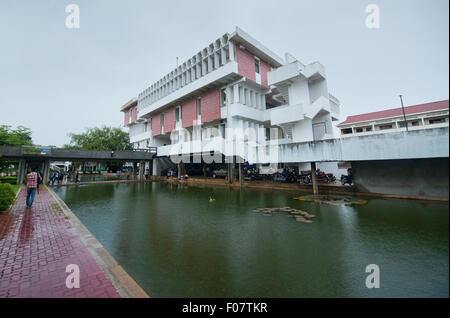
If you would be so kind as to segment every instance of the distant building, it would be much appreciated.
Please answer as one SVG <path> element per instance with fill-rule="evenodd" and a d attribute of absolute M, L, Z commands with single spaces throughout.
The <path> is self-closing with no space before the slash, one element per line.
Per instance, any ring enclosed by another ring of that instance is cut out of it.
<path fill-rule="evenodd" d="M 357 115 L 350 116 L 343 122 L 337 125 L 341 133 L 341 137 L 345 137 L 383 133 L 396 132 L 405 130 L 405 122 L 402 107 Z M 428 103 L 404 107 L 408 129 L 413 130 L 444 127 L 449 127 L 449 100 L 445 100 Z"/>

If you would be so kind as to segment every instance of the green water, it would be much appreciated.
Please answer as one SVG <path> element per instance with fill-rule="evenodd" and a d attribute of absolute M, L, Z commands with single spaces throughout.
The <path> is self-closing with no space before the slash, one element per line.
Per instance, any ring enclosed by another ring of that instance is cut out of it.
<path fill-rule="evenodd" d="M 110 184 L 64 187 L 55 190 L 87 227 L 133 278 L 153 297 L 449 297 L 449 204 L 399 200 L 370 199 L 365 206 L 333 206 L 294 200 L 298 193 L 272 190 L 233 190 L 226 188 L 206 188 L 159 183 L 143 184 Z M 312 224 L 304 224 L 282 215 L 264 216 L 251 211 L 256 208 L 286 206 L 304 210 L 317 216 Z M 364 283 L 368 274 L 364 271 L 368 264 L 377 264 L 380 269 L 380 289 L 368 289 Z M 215 198 L 216 202 L 209 202 L 210 196 Z"/>

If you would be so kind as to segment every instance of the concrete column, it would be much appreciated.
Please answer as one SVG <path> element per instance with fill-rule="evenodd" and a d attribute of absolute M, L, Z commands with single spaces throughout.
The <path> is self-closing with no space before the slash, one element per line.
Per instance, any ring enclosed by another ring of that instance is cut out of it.
<path fill-rule="evenodd" d="M 133 174 L 132 177 L 133 180 L 136 180 L 137 164 L 136 162 L 133 162 L 133 166 L 132 173 Z"/>
<path fill-rule="evenodd" d="M 178 176 L 180 177 L 184 177 L 186 173 L 185 168 L 185 163 L 182 161 L 181 161 L 178 166 Z"/>
<path fill-rule="evenodd" d="M 42 175 L 43 180 L 43 184 L 47 185 L 49 180 L 50 163 L 49 160 L 45 160 L 47 161 L 44 161 L 43 176 Z"/>
<path fill-rule="evenodd" d="M 145 165 L 145 161 L 140 161 L 139 168 L 139 179 L 142 183 L 145 179 L 144 174 Z"/>
<path fill-rule="evenodd" d="M 149 176 L 153 176 L 153 160 L 150 160 L 149 163 Z"/>
<path fill-rule="evenodd" d="M 231 159 L 231 162 L 228 163 L 228 183 L 232 184 L 234 180 L 233 181 L 234 171 L 234 155 Z"/>
<path fill-rule="evenodd" d="M 239 162 L 239 184 L 241 189 L 243 186 L 243 177 L 242 164 L 243 163 Z"/>
<path fill-rule="evenodd" d="M 235 55 L 234 48 L 234 44 L 233 42 L 229 42 L 229 55 L 230 61 L 234 61 L 236 60 Z"/>
<path fill-rule="evenodd" d="M 316 176 L 316 164 L 315 162 L 311 162 L 311 176 L 312 182 L 313 194 L 316 195 L 319 193 L 318 188 L 318 184 Z"/>
<path fill-rule="evenodd" d="M 20 160 L 19 161 L 19 165 L 17 171 L 16 185 L 17 184 L 22 184 L 23 180 L 23 170 L 25 165 L 25 161 L 22 159 Z"/>
<path fill-rule="evenodd" d="M 239 85 L 237 84 L 235 84 L 233 90 L 233 96 L 234 94 L 233 99 L 234 103 L 238 103 L 240 102 L 239 89 Z"/>

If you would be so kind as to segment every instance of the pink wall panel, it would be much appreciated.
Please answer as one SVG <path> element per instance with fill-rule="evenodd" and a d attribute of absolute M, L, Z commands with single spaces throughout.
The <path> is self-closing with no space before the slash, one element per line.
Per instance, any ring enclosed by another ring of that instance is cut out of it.
<path fill-rule="evenodd" d="M 261 60 L 260 63 L 261 82 L 262 85 L 268 87 L 269 87 L 267 77 L 267 73 L 271 70 L 271 66 L 267 63 L 265 61 Z"/>
<path fill-rule="evenodd" d="M 128 110 L 124 112 L 124 126 L 127 126 L 128 125 L 130 121 L 129 114 L 129 110 Z"/>
<path fill-rule="evenodd" d="M 172 108 L 164 112 L 164 133 L 170 133 L 175 127 L 175 107 Z"/>
<path fill-rule="evenodd" d="M 241 49 L 237 44 L 236 49 L 236 57 L 238 64 L 238 73 L 243 76 L 256 82 L 255 65 L 254 56 L 248 51 Z"/>
<path fill-rule="evenodd" d="M 193 126 L 193 121 L 197 121 L 197 99 L 194 99 L 182 105 L 182 127 L 184 128 Z"/>
<path fill-rule="evenodd" d="M 201 115 L 202 123 L 204 123 L 212 121 L 216 119 L 220 119 L 220 90 L 218 89 L 210 92 L 201 97 Z"/>
<path fill-rule="evenodd" d="M 136 106 L 132 108 L 133 110 L 131 121 L 134 122 L 136 122 L 138 115 L 138 113 L 137 106 Z"/>
<path fill-rule="evenodd" d="M 160 115 L 161 114 L 157 114 L 152 117 L 152 136 L 162 135 L 161 134 Z"/>

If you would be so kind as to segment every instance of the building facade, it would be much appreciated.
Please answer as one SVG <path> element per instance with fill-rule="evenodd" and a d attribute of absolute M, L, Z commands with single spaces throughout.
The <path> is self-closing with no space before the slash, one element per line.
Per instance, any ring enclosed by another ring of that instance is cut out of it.
<path fill-rule="evenodd" d="M 347 137 L 404 131 L 407 123 L 408 130 L 415 130 L 435 128 L 445 127 L 449 127 L 449 99 L 435 102 L 416 105 L 404 107 L 405 115 L 404 117 L 402 107 L 387 110 L 362 114 L 347 117 L 345 121 L 337 125 L 341 133 L 341 137 Z M 406 125 L 405 123 L 406 116 Z"/>
<path fill-rule="evenodd" d="M 211 145 L 211 140 L 226 139 L 227 131 L 255 131 L 257 140 L 269 143 L 285 144 L 333 138 L 332 122 L 338 120 L 340 109 L 339 100 L 329 93 L 326 74 L 324 66 L 318 62 L 303 64 L 291 55 L 287 53 L 281 58 L 237 26 L 235 31 L 224 35 L 145 89 L 123 106 L 121 110 L 124 114 L 124 125 L 129 128 L 130 140 L 135 148 L 158 147 L 158 157 L 162 158 L 179 153 L 195 153 L 219 149 Z M 261 164 L 257 156 L 251 158 L 241 151 L 231 148 L 227 150 L 221 149 L 222 154 L 229 156 L 238 156 L 246 160 Z M 152 174 L 158 174 L 162 167 L 155 163 Z M 199 146 L 186 147 L 186 143 L 193 144 L 194 138 Z M 248 138 L 244 137 L 247 146 L 252 144 Z"/>

